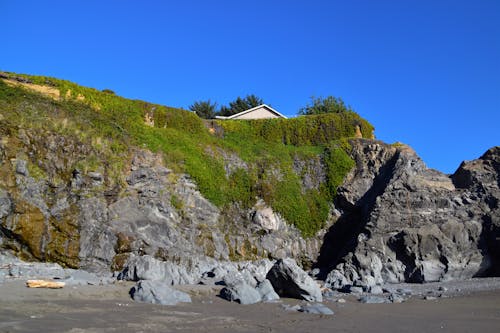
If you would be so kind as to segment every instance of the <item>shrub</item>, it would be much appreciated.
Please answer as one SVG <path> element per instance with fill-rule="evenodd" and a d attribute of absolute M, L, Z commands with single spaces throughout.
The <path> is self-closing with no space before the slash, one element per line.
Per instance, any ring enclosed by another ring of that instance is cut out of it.
<path fill-rule="evenodd" d="M 320 97 L 316 98 L 311 96 L 311 103 L 300 109 L 298 113 L 300 115 L 311 115 L 327 113 L 334 113 L 351 112 L 353 111 L 351 107 L 346 105 L 341 98 L 337 98 L 333 96 L 329 96 L 325 98 Z"/>

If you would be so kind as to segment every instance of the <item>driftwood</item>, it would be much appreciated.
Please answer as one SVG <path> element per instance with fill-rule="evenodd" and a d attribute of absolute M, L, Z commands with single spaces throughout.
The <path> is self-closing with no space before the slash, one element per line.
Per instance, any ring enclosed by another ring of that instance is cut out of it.
<path fill-rule="evenodd" d="M 59 289 L 64 287 L 66 283 L 62 282 L 59 282 L 43 280 L 29 280 L 26 282 L 26 286 L 30 288 L 42 288 Z"/>

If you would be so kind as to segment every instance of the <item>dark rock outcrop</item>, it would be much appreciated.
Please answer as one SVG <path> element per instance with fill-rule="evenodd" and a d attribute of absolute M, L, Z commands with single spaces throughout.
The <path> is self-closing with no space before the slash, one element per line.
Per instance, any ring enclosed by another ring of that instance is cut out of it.
<path fill-rule="evenodd" d="M 499 207 L 500 147 L 493 148 L 476 161 L 462 163 L 458 170 L 450 177 L 435 170 L 428 169 L 411 148 L 403 145 L 394 146 L 371 140 L 354 140 L 352 155 L 356 162 L 356 166 L 339 190 L 336 205 L 343 213 L 326 235 L 318 262 L 325 275 L 327 285 L 338 288 L 348 285 L 358 285 L 366 289 L 384 282 L 427 282 L 498 274 L 498 267 L 500 212 Z"/>

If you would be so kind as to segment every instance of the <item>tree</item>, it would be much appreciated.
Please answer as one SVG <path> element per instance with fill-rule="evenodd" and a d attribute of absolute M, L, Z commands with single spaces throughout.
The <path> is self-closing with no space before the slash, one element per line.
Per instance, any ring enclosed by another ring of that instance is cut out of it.
<path fill-rule="evenodd" d="M 316 98 L 311 96 L 311 103 L 300 109 L 298 113 L 300 115 L 311 115 L 327 113 L 335 113 L 350 112 L 354 110 L 351 107 L 345 104 L 341 98 L 337 98 L 333 96 L 329 96 L 325 98 L 320 97 Z"/>
<path fill-rule="evenodd" d="M 229 103 L 229 106 L 222 106 L 219 111 L 217 115 L 226 116 L 230 116 L 244 111 L 260 105 L 264 104 L 263 100 L 255 95 L 251 94 L 246 96 L 245 98 L 237 97 L 237 99 Z"/>
<path fill-rule="evenodd" d="M 197 101 L 193 103 L 193 104 L 189 106 L 189 109 L 194 112 L 200 117 L 206 119 L 211 119 L 215 117 L 216 113 L 217 103 L 213 103 L 209 100 L 205 101 Z"/>

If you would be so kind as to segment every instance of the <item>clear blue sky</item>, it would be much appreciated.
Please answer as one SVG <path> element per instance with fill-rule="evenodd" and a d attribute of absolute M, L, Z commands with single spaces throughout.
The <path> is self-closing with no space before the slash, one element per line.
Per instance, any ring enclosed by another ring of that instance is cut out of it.
<path fill-rule="evenodd" d="M 0 0 L 1 70 L 58 77 L 100 89 L 109 88 L 126 97 L 186 108 L 194 101 L 209 99 L 223 105 L 237 97 L 254 93 L 286 115 L 295 115 L 298 109 L 308 103 L 310 96 L 340 96 L 359 113 L 375 125 L 377 138 L 389 142 L 400 141 L 411 145 L 429 166 L 451 174 L 461 161 L 477 158 L 489 147 L 500 144 L 500 0 L 398 0 L 302 1 L 296 0 L 212 1 L 132 1 L 127 0 L 105 1 L 46 1 Z"/>

